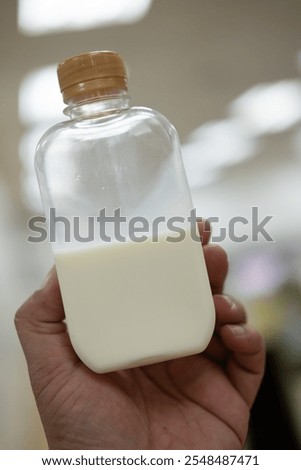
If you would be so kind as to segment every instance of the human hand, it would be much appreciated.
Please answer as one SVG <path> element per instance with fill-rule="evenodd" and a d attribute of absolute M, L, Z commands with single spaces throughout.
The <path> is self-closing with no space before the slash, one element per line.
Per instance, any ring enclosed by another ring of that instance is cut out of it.
<path fill-rule="evenodd" d="M 205 258 L 216 310 L 216 325 L 214 335 L 207 349 L 201 354 L 148 366 L 104 374 L 96 374 L 86 367 L 76 355 L 71 345 L 64 320 L 65 316 L 55 269 L 51 271 L 42 288 L 33 294 L 20 308 L 15 317 L 16 327 L 27 361 L 31 383 L 50 449 L 242 449 L 248 431 L 249 411 L 258 390 L 264 370 L 264 349 L 263 342 L 258 332 L 246 324 L 246 315 L 242 305 L 222 293 L 228 267 L 226 253 L 215 245 L 207 245 L 209 237 L 203 225 L 198 224 L 203 234 Z"/>

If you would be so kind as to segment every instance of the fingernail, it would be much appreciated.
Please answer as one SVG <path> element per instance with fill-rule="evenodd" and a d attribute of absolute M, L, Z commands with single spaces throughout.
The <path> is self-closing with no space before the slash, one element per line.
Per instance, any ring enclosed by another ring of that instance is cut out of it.
<path fill-rule="evenodd" d="M 229 325 L 229 327 L 234 335 L 236 336 L 240 336 L 245 334 L 246 332 L 246 330 L 244 326 L 242 325 Z"/>
<path fill-rule="evenodd" d="M 48 285 L 52 276 L 52 269 L 51 269 L 46 276 L 41 285 L 40 290 L 42 290 L 46 288 L 47 288 Z"/>
<path fill-rule="evenodd" d="M 236 303 L 232 298 L 227 295 L 224 295 L 222 296 L 225 301 L 226 301 L 230 308 L 232 310 L 236 308 Z"/>

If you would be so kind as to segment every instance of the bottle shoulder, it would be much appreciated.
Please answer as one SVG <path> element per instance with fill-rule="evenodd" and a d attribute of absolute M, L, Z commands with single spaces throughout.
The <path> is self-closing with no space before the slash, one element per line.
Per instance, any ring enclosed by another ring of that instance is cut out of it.
<path fill-rule="evenodd" d="M 116 148 L 122 145 L 129 147 L 131 142 L 135 141 L 135 145 L 151 145 L 158 148 L 166 146 L 172 147 L 178 144 L 178 138 L 177 133 L 173 125 L 160 113 L 150 108 L 134 106 L 113 115 L 81 119 L 73 119 L 59 123 L 51 127 L 41 138 L 37 146 L 35 162 L 37 166 L 47 155 L 52 159 L 54 155 L 70 153 L 68 154 L 74 154 L 96 145 L 100 151 L 107 151 L 108 148 Z"/>
<path fill-rule="evenodd" d="M 119 113 L 102 116 L 95 116 L 90 118 L 72 119 L 61 122 L 49 128 L 42 136 L 37 146 L 41 147 L 50 140 L 61 137 L 75 138 L 84 134 L 94 134 L 98 133 L 101 135 L 102 131 L 105 135 L 112 133 L 124 132 L 143 124 L 147 127 L 157 127 L 161 126 L 171 133 L 176 132 L 174 127 L 168 119 L 156 110 L 147 107 L 137 106 L 133 106 Z"/>
<path fill-rule="evenodd" d="M 47 144 L 58 136 L 67 132 L 70 126 L 70 120 L 66 120 L 55 124 L 45 131 L 40 138 L 37 145 L 36 149 L 36 153 L 39 153 Z"/>
<path fill-rule="evenodd" d="M 147 120 L 154 121 L 161 125 L 162 127 L 166 129 L 169 134 L 177 136 L 177 132 L 172 122 L 165 116 L 161 113 L 153 109 L 146 107 L 141 107 L 132 107 L 133 113 L 135 113 L 143 119 L 143 118 Z"/>
<path fill-rule="evenodd" d="M 129 109 L 129 111 L 134 115 L 141 116 L 141 118 L 149 119 L 153 119 L 156 120 L 161 123 L 165 126 L 170 126 L 174 128 L 173 124 L 170 122 L 168 118 L 158 111 L 148 107 L 139 106 L 135 106 Z"/>

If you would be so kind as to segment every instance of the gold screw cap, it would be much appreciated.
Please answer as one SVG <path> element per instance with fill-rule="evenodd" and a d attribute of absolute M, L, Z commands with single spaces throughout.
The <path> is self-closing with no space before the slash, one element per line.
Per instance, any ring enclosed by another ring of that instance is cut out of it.
<path fill-rule="evenodd" d="M 127 91 L 127 75 L 124 63 L 122 59 L 118 53 L 111 51 L 95 51 L 75 56 L 65 60 L 59 63 L 57 70 L 60 87 L 63 97 L 64 103 L 88 101 L 98 97 L 111 96 L 118 95 L 122 90 Z"/>

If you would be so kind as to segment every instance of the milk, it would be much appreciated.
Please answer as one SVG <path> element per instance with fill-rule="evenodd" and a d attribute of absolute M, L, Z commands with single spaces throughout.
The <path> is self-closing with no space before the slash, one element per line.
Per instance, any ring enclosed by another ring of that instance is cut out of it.
<path fill-rule="evenodd" d="M 162 235 L 157 242 L 147 241 L 139 243 L 130 241 L 122 243 L 104 243 L 98 246 L 84 247 L 74 250 L 56 252 L 56 264 L 71 342 L 78 356 L 92 370 L 100 373 L 149 364 L 198 353 L 205 349 L 212 336 L 215 319 L 214 308 L 201 245 L 191 239 L 188 230 L 185 239 L 179 242 L 166 241 L 166 235 Z"/>

